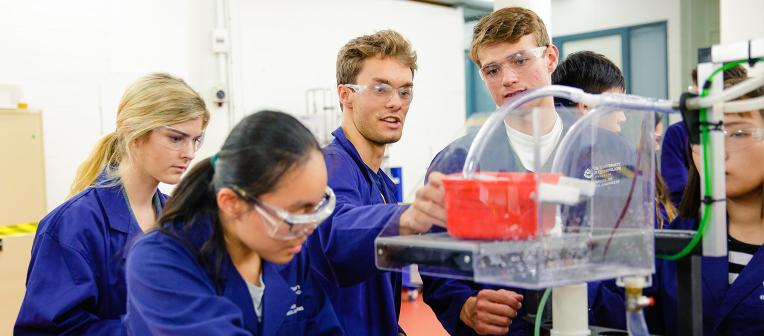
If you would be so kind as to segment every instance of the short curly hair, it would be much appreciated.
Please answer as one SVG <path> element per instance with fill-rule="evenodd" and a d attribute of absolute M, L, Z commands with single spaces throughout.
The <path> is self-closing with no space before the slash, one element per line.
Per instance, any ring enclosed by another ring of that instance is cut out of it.
<path fill-rule="evenodd" d="M 355 84 L 358 75 L 361 71 L 364 62 L 367 58 L 376 57 L 393 57 L 397 59 L 411 70 L 412 76 L 417 69 L 417 54 L 413 49 L 409 41 L 404 38 L 400 33 L 392 30 L 383 30 L 373 34 L 361 36 L 353 39 L 343 46 L 338 53 L 336 64 L 336 76 L 337 84 Z"/>
<path fill-rule="evenodd" d="M 514 43 L 524 36 L 532 33 L 538 46 L 549 46 L 551 42 L 544 23 L 540 17 L 533 11 L 519 7 L 509 7 L 500 9 L 482 18 L 475 26 L 473 30 L 473 37 L 470 48 L 470 57 L 476 64 L 481 65 L 479 58 L 477 54 L 480 48 L 493 45 L 504 42 L 510 43 Z"/>

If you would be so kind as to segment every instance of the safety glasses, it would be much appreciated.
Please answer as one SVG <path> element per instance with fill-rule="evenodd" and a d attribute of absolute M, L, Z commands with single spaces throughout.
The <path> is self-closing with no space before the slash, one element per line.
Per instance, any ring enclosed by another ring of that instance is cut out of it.
<path fill-rule="evenodd" d="M 539 47 L 525 50 L 514 53 L 506 57 L 504 61 L 498 62 L 493 62 L 483 65 L 480 69 L 481 78 L 488 82 L 496 82 L 501 80 L 504 76 L 506 69 L 508 69 L 516 73 L 521 73 L 528 69 L 535 61 L 543 56 L 548 48 L 548 46 L 541 46 Z"/>
<path fill-rule="evenodd" d="M 264 218 L 267 225 L 267 231 L 270 236 L 276 239 L 285 240 L 290 240 L 311 234 L 316 227 L 333 213 L 336 203 L 336 197 L 331 188 L 327 187 L 324 196 L 314 208 L 305 213 L 293 213 L 265 203 L 251 196 L 241 188 L 237 187 L 231 187 L 241 198 L 254 206 L 256 211 Z"/>
<path fill-rule="evenodd" d="M 395 89 L 391 85 L 384 83 L 376 83 L 371 85 L 347 84 L 341 84 L 352 91 L 360 94 L 367 93 L 371 96 L 383 102 L 389 101 L 395 92 L 403 103 L 407 105 L 410 104 L 413 98 L 413 86 L 405 86 Z"/>
<path fill-rule="evenodd" d="M 176 151 L 180 151 L 191 147 L 192 151 L 195 152 L 199 150 L 204 140 L 204 134 L 194 137 L 178 129 L 168 126 L 160 126 L 153 130 L 159 135 L 159 140 L 160 144 L 169 149 Z"/>
<path fill-rule="evenodd" d="M 751 146 L 764 140 L 764 128 L 732 128 L 730 129 L 726 128 L 723 130 L 724 134 L 724 143 L 726 152 L 735 152 L 743 150 Z M 691 148 L 693 152 L 698 153 L 700 152 L 700 145 L 693 145 Z"/>

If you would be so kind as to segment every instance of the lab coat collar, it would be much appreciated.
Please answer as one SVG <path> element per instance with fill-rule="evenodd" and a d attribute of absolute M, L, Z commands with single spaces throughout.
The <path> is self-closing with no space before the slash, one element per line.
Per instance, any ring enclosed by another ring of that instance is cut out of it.
<path fill-rule="evenodd" d="M 714 328 L 718 327 L 720 321 L 723 321 L 731 311 L 746 298 L 750 296 L 752 292 L 760 286 L 764 285 L 761 281 L 764 277 L 764 268 L 759 266 L 764 264 L 764 245 L 757 250 L 757 251 L 735 281 L 728 288 L 728 259 L 725 257 L 721 257 L 721 262 L 715 270 L 725 270 L 714 272 L 703 271 L 704 275 L 711 273 L 716 275 L 709 275 L 709 277 L 713 276 L 717 288 L 712 288 L 717 291 L 720 287 L 724 287 L 726 291 L 721 291 L 724 295 L 724 300 L 719 300 L 714 302 L 722 302 L 716 321 Z M 706 270 L 705 262 L 702 267 Z"/>
<path fill-rule="evenodd" d="M 263 327 L 263 335 L 275 335 L 281 326 L 285 318 L 290 311 L 297 308 L 295 305 L 299 287 L 292 289 L 280 272 L 286 268 L 264 261 L 263 264 L 263 280 L 266 286 L 266 291 L 269 292 L 268 297 L 264 297 L 263 308 L 263 317 L 268 319 L 269 323 Z"/>
<path fill-rule="evenodd" d="M 225 284 L 222 295 L 233 301 L 242 311 L 242 319 L 244 324 L 247 329 L 259 332 L 259 324 L 256 318 L 253 302 L 248 290 L 246 283 L 240 275 L 235 267 L 232 263 L 229 256 L 226 255 L 226 260 L 221 271 L 221 280 Z"/>
<path fill-rule="evenodd" d="M 367 183 L 373 184 L 373 175 L 380 177 L 383 183 L 383 190 L 380 190 L 386 200 L 387 203 L 395 203 L 399 201 L 395 197 L 394 191 L 395 189 L 395 185 L 389 177 L 382 169 L 376 172 L 375 172 L 365 164 L 357 150 L 346 136 L 341 126 L 331 133 L 335 137 L 335 141 L 349 154 L 361 171 L 362 171 Z M 375 195 L 369 197 L 377 197 Z"/>
<path fill-rule="evenodd" d="M 295 290 L 290 287 L 281 271 L 287 271 L 286 267 L 273 264 L 264 260 L 262 262 L 263 281 L 265 286 L 265 294 L 262 299 L 263 308 L 261 319 L 269 321 L 262 326 L 262 330 L 258 329 L 261 325 L 257 321 L 251 296 L 246 283 L 233 264 L 229 256 L 226 256 L 222 280 L 225 284 L 223 295 L 236 303 L 242 310 L 244 322 L 247 329 L 261 331 L 263 335 L 276 335 L 289 311 L 294 308 L 299 289 Z"/>
<path fill-rule="evenodd" d="M 365 170 L 370 171 L 370 170 L 361 157 L 360 154 L 354 146 L 346 136 L 341 126 L 334 131 L 333 130 L 332 134 L 335 138 L 335 140 L 351 157 L 356 163 L 360 167 L 365 168 Z"/>
<path fill-rule="evenodd" d="M 142 231 L 133 215 L 132 211 L 129 207 L 129 203 L 124 193 L 123 185 L 118 183 L 115 185 L 102 187 L 96 186 L 92 186 L 103 207 L 102 211 L 106 216 L 107 222 L 110 228 L 123 233 L 130 235 L 136 234 Z M 167 197 L 157 190 L 154 196 L 159 198 L 160 206 L 164 207 Z"/>

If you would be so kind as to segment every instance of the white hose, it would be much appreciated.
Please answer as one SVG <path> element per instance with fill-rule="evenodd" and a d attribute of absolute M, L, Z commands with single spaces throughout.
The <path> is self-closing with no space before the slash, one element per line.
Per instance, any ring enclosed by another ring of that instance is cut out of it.
<path fill-rule="evenodd" d="M 721 93 L 706 97 L 699 97 L 687 99 L 686 106 L 688 109 L 693 110 L 710 107 L 717 103 L 730 101 L 764 85 L 764 76 L 756 76 L 723 90 Z"/>
<path fill-rule="evenodd" d="M 497 126 L 498 124 L 503 122 L 504 118 L 522 105 L 533 100 L 550 96 L 564 98 L 576 102 L 580 101 L 582 95 L 587 95 L 581 89 L 556 85 L 552 85 L 532 90 L 504 104 L 492 114 L 479 130 L 469 149 L 463 169 L 463 175 L 471 178 L 477 169 L 477 163 L 478 159 L 482 153 L 487 141 L 484 141 Z"/>
<path fill-rule="evenodd" d="M 638 311 L 631 312 L 627 312 L 627 331 L 630 336 L 650 336 L 644 317 L 643 310 L 639 309 Z"/>
<path fill-rule="evenodd" d="M 493 112 L 477 133 L 469 149 L 462 172 L 465 177 L 472 177 L 477 169 L 477 162 L 487 143 L 485 140 L 498 124 L 503 122 L 504 118 L 521 106 L 533 100 L 549 96 L 567 99 L 576 102 L 583 102 L 591 107 L 600 106 L 610 106 L 616 108 L 654 112 L 676 112 L 672 102 L 622 94 L 603 94 L 597 95 L 585 93 L 581 89 L 557 85 L 552 85 L 532 90 L 506 103 Z"/>
<path fill-rule="evenodd" d="M 724 104 L 724 113 L 736 113 L 752 111 L 753 110 L 764 109 L 764 96 L 740 101 L 729 102 Z"/>

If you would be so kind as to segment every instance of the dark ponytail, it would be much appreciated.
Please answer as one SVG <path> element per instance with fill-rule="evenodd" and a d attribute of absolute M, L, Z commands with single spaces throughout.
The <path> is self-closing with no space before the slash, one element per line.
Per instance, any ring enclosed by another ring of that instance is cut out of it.
<path fill-rule="evenodd" d="M 166 204 L 158 221 L 158 230 L 178 239 L 190 248 L 215 282 L 219 292 L 223 290 L 220 278 L 223 262 L 226 255 L 222 225 L 219 220 L 216 194 L 222 188 L 235 186 L 256 197 L 273 190 L 284 175 L 291 169 L 305 163 L 313 151 L 321 151 L 320 146 L 310 131 L 295 118 L 282 112 L 272 111 L 261 111 L 243 118 L 233 129 L 226 139 L 222 148 L 216 155 L 214 160 L 208 158 L 198 163 L 179 184 Z M 201 244 L 185 239 L 190 231 L 199 232 L 211 232 L 210 238 Z M 207 221 L 200 220 L 204 215 L 211 219 L 212 227 L 207 227 Z"/>
<path fill-rule="evenodd" d="M 177 221 L 187 222 L 192 220 L 195 215 L 202 212 L 211 213 L 217 209 L 217 205 L 214 193 L 211 187 L 211 182 L 214 175 L 214 170 L 209 157 L 196 164 L 175 189 L 171 197 L 167 202 L 158 220 L 159 226 L 162 227 Z"/>

